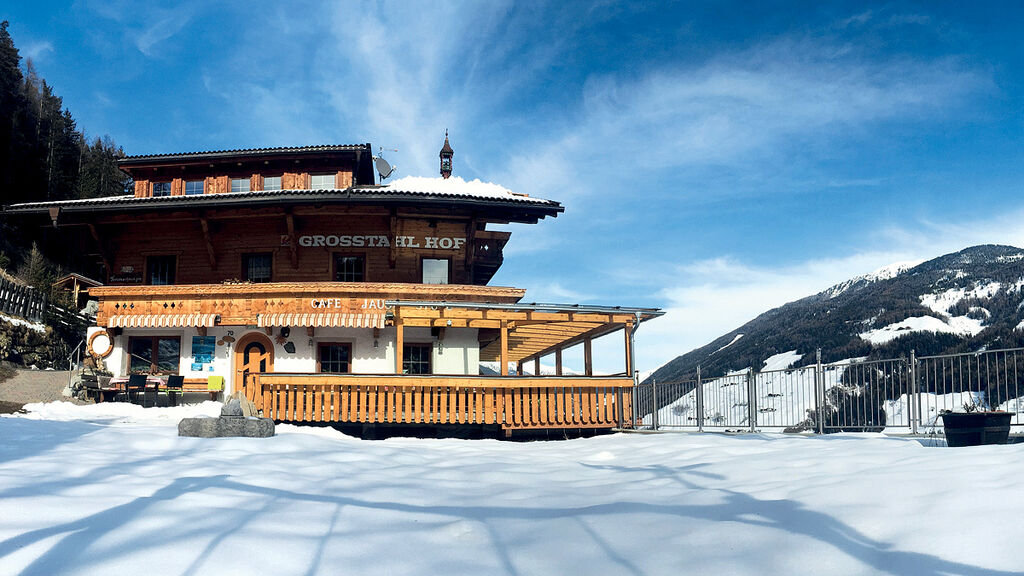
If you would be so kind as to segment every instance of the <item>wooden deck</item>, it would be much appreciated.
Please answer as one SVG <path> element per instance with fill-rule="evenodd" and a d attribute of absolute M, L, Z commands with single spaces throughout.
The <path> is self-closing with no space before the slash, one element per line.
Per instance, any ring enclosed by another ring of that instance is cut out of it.
<path fill-rule="evenodd" d="M 495 425 L 505 430 L 538 429 L 613 428 L 627 426 L 631 416 L 631 389 L 634 381 L 625 377 L 540 377 L 351 375 L 262 373 L 248 375 L 243 392 L 265 416 L 280 422 L 301 422 L 439 425 Z"/>

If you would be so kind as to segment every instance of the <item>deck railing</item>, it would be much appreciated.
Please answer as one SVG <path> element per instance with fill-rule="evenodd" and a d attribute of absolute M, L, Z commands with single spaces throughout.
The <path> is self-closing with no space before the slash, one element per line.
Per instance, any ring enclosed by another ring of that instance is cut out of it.
<path fill-rule="evenodd" d="M 243 387 L 244 393 L 265 416 L 280 422 L 317 422 L 440 425 L 494 425 L 507 429 L 610 428 L 630 426 L 633 380 L 620 377 L 539 377 L 363 375 L 256 373 L 247 375 Z"/>

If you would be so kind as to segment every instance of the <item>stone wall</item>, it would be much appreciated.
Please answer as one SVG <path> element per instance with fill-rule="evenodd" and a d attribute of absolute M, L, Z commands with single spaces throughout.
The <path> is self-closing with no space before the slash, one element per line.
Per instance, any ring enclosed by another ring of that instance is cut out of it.
<path fill-rule="evenodd" d="M 64 345 L 49 326 L 41 331 L 31 326 L 24 325 L 19 321 L 13 321 L 0 317 L 0 360 L 12 363 L 19 366 L 40 368 L 55 367 L 62 359 Z"/>

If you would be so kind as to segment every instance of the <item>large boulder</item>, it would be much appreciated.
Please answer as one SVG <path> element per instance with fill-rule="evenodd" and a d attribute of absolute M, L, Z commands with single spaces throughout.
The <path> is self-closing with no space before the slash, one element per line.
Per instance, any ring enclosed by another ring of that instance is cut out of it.
<path fill-rule="evenodd" d="M 224 402 L 219 418 L 187 418 L 180 421 L 178 427 L 179 436 L 211 438 L 220 437 L 239 437 L 262 438 L 275 436 L 275 425 L 272 419 L 256 416 L 256 409 L 253 403 L 239 393 L 235 393 Z"/>

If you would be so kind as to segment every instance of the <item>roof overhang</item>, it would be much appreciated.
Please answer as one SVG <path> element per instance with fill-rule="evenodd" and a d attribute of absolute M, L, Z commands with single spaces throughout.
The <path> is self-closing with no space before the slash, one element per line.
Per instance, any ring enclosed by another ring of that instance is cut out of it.
<path fill-rule="evenodd" d="M 391 312 L 395 323 L 405 326 L 504 328 L 508 331 L 508 358 L 512 361 L 521 361 L 542 356 L 623 329 L 634 330 L 640 323 L 664 315 L 663 311 L 656 308 L 643 308 L 562 304 L 515 303 L 503 304 L 463 302 L 402 300 L 387 300 L 385 304 Z M 500 342 L 494 341 L 483 345 L 480 352 L 480 361 L 498 361 L 501 353 Z"/>
<path fill-rule="evenodd" d="M 60 225 L 60 217 L 112 214 L 131 212 L 153 212 L 308 205 L 409 205 L 448 209 L 453 208 L 494 211 L 507 221 L 531 223 L 548 216 L 555 216 L 564 211 L 564 207 L 556 201 L 516 196 L 496 197 L 397 191 L 377 186 L 367 186 L 336 190 L 291 190 L 156 197 L 121 196 L 75 200 L 16 204 L 4 207 L 4 212 L 11 214 L 47 214 Z"/>

